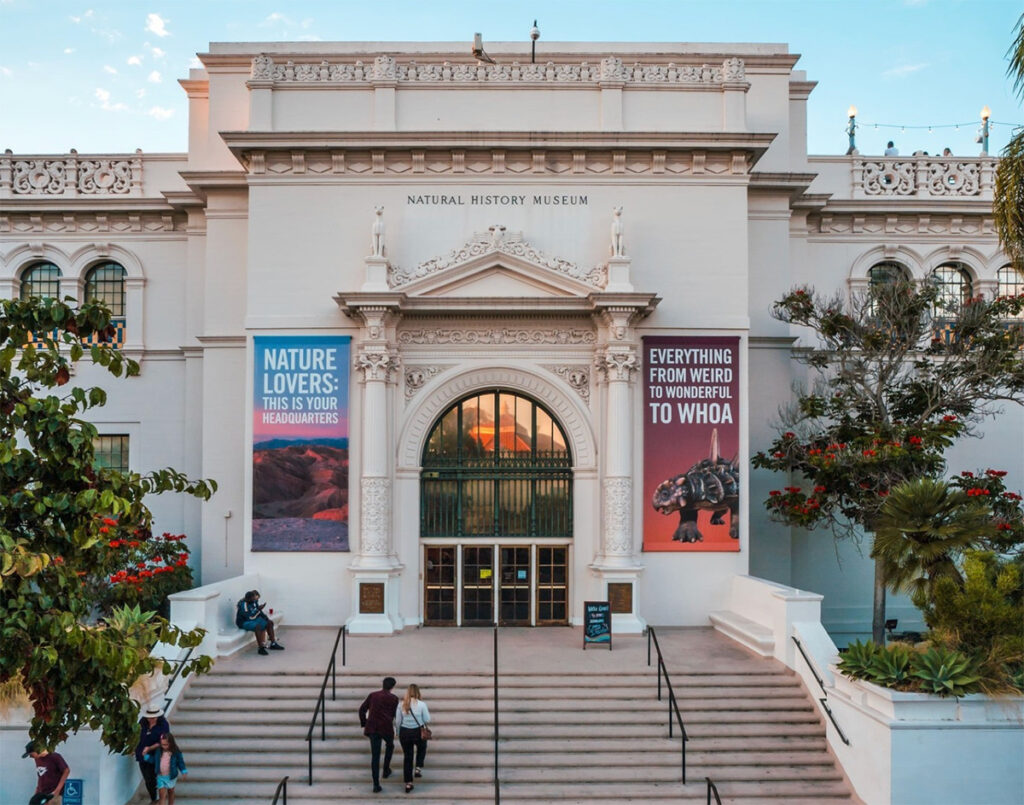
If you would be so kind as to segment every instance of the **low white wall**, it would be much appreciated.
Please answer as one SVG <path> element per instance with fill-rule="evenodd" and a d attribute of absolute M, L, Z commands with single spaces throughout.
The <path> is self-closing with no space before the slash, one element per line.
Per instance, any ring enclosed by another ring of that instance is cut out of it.
<path fill-rule="evenodd" d="M 835 669 L 839 652 L 820 622 L 821 595 L 743 575 L 733 580 L 729 609 L 720 620 L 728 624 L 730 612 L 772 632 L 774 656 L 800 675 L 823 715 L 828 742 L 859 797 L 868 805 L 998 805 L 1021 802 L 1024 787 L 1024 698 L 998 699 L 977 695 L 951 699 L 925 694 L 899 692 L 842 676 Z M 793 636 L 801 642 L 807 659 L 797 649 Z M 831 709 L 834 724 L 823 707 Z"/>

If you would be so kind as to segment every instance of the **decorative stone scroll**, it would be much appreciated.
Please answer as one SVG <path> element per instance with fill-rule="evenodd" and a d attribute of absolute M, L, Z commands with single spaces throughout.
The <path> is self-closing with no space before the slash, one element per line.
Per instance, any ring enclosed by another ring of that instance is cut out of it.
<path fill-rule="evenodd" d="M 441 328 L 406 330 L 398 333 L 398 343 L 403 344 L 473 345 L 516 344 L 522 345 L 545 344 L 568 345 L 583 345 L 596 343 L 597 337 L 595 331 L 578 328 L 561 329 L 547 328 L 520 329 L 512 328 L 455 329 Z"/>
<path fill-rule="evenodd" d="M 10 176 L 10 193 L 14 195 L 46 195 L 50 196 L 99 195 L 141 195 L 142 179 L 142 160 L 138 157 L 103 157 L 87 158 L 72 154 L 68 157 L 56 159 L 40 158 L 18 159 L 8 155 L 0 156 L 0 174 Z"/>
<path fill-rule="evenodd" d="M 391 266 L 389 272 L 389 283 L 392 288 L 398 288 L 411 282 L 490 253 L 498 253 L 518 257 L 598 288 L 604 287 L 606 279 L 605 267 L 582 268 L 564 258 L 547 256 L 523 240 L 521 233 L 507 233 L 504 226 L 495 225 L 486 232 L 476 233 L 463 245 L 442 256 L 430 259 L 409 270 Z"/>
<path fill-rule="evenodd" d="M 369 347 L 360 351 L 355 360 L 356 368 L 363 373 L 364 380 L 371 381 L 386 381 L 390 378 L 391 372 L 398 368 L 398 358 L 385 349 Z"/>
<path fill-rule="evenodd" d="M 725 83 L 746 81 L 744 60 L 735 57 L 727 59 L 720 64 L 678 65 L 673 62 L 665 64 L 625 64 L 618 57 L 606 57 L 596 66 L 585 61 L 578 64 L 548 62 L 540 64 L 513 62 L 508 64 L 453 63 L 448 61 L 429 63 L 419 63 L 413 60 L 401 64 L 389 55 L 379 55 L 369 64 L 359 61 L 341 64 L 322 61 L 315 63 L 297 63 L 291 60 L 279 63 L 265 53 L 253 58 L 250 75 L 252 81 L 268 81 L 278 83 L 325 83 L 380 82 L 473 84 L 562 83 L 593 84 L 604 82 L 620 82 L 626 84 L 644 84 L 713 86 Z"/>
<path fill-rule="evenodd" d="M 432 378 L 449 367 L 447 366 L 423 365 L 407 366 L 404 377 L 405 381 L 404 394 L 407 401 L 413 398 L 426 384 Z"/>
<path fill-rule="evenodd" d="M 590 374 L 587 367 L 583 366 L 561 365 L 545 365 L 543 367 L 563 378 L 584 401 L 589 405 L 590 399 Z"/>
<path fill-rule="evenodd" d="M 852 164 L 854 193 L 866 196 L 909 196 L 968 197 L 990 195 L 993 187 L 996 161 L 984 158 L 965 159 L 925 158 L 882 160 L 854 160 Z"/>

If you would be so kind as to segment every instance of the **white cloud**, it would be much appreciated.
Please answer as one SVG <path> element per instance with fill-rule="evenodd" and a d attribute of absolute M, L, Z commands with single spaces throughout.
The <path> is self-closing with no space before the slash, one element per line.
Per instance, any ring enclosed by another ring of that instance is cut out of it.
<path fill-rule="evenodd" d="M 118 71 L 113 67 L 109 65 L 104 65 L 103 70 L 109 74 L 116 75 Z"/>
<path fill-rule="evenodd" d="M 75 48 L 69 47 L 68 47 L 63 50 L 64 55 L 69 55 L 75 52 Z"/>
<path fill-rule="evenodd" d="M 147 76 L 147 80 L 151 83 L 161 83 L 162 79 L 161 72 L 154 70 Z"/>
<path fill-rule="evenodd" d="M 168 119 L 174 115 L 174 110 L 158 106 L 152 106 L 147 114 L 159 121 L 163 121 Z"/>
<path fill-rule="evenodd" d="M 146 94 L 146 90 L 143 88 L 139 88 L 141 89 L 136 90 L 135 94 L 138 99 L 142 99 Z"/>
<path fill-rule="evenodd" d="M 151 53 L 154 59 L 158 59 L 162 58 L 166 55 L 165 51 L 158 47 L 153 46 L 151 49 Z"/>
<path fill-rule="evenodd" d="M 141 57 L 136 55 L 132 55 L 127 60 L 127 65 L 140 66 L 141 64 Z"/>
<path fill-rule="evenodd" d="M 148 13 L 146 19 L 146 24 L 145 29 L 157 36 L 162 37 L 169 36 L 170 32 L 166 30 L 167 20 L 164 20 L 158 13 Z"/>
<path fill-rule="evenodd" d="M 79 16 L 71 16 L 70 19 L 73 23 L 78 24 L 85 20 L 92 18 L 94 10 L 90 9 L 85 12 Z"/>
<path fill-rule="evenodd" d="M 13 71 L 5 66 L 0 66 L 0 75 L 3 75 L 5 77 L 9 77 L 13 75 Z"/>
<path fill-rule="evenodd" d="M 295 22 L 285 15 L 279 12 L 273 12 L 266 17 L 260 24 L 265 27 L 281 24 L 287 26 L 295 25 Z"/>
<path fill-rule="evenodd" d="M 111 103 L 111 95 L 110 91 L 102 88 L 97 88 L 94 93 L 95 98 L 99 101 L 101 109 L 108 111 L 124 111 L 128 107 L 123 103 L 119 102 Z"/>
<path fill-rule="evenodd" d="M 885 78 L 903 78 L 928 67 L 928 63 L 920 63 L 918 64 L 912 64 L 902 65 L 883 71 L 882 76 Z"/>

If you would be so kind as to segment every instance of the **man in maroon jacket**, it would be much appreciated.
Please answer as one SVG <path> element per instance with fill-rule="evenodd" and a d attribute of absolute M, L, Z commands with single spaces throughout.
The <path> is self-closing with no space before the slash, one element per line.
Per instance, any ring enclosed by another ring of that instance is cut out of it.
<path fill-rule="evenodd" d="M 399 701 L 391 691 L 397 682 L 393 677 L 385 677 L 383 681 L 381 690 L 371 693 L 364 701 L 359 709 L 359 719 L 365 735 L 369 737 L 371 750 L 371 770 L 373 781 L 373 791 L 377 793 L 382 791 L 379 776 L 381 744 L 386 744 L 383 775 L 385 779 L 391 775 L 391 761 L 394 750 L 394 719 Z"/>

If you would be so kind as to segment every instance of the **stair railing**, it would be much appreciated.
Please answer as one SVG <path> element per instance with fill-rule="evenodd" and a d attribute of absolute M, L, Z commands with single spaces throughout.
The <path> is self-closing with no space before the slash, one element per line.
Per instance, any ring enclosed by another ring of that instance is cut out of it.
<path fill-rule="evenodd" d="M 275 791 L 274 797 L 271 805 L 277 805 L 280 797 L 282 797 L 281 801 L 282 805 L 287 805 L 287 784 L 290 776 L 285 776 L 279 783 Z"/>
<path fill-rule="evenodd" d="M 195 647 L 189 647 L 183 658 L 177 660 L 169 661 L 168 662 L 176 663 L 176 667 L 166 686 L 166 694 L 164 699 L 163 708 L 166 713 L 169 710 L 172 700 L 170 696 L 170 692 L 174 684 L 177 680 L 188 663 Z"/>
<path fill-rule="evenodd" d="M 495 805 L 500 805 L 499 762 L 499 701 L 498 678 L 498 628 L 495 624 L 493 632 L 493 685 L 494 707 L 494 797 Z"/>
<path fill-rule="evenodd" d="M 316 707 L 308 729 L 306 739 L 308 747 L 308 785 L 313 786 L 313 733 L 318 715 L 320 716 L 321 726 L 321 742 L 326 739 L 325 721 L 326 703 L 326 686 L 329 678 L 331 679 L 332 689 L 331 701 L 336 700 L 336 657 L 339 641 L 342 645 L 342 665 L 345 665 L 346 658 L 345 643 L 346 628 L 343 624 L 339 629 L 327 668 L 325 672 Z"/>
<path fill-rule="evenodd" d="M 707 800 L 706 805 L 711 805 L 713 793 L 715 801 L 718 805 L 722 805 L 722 803 L 716 786 L 712 780 L 708 777 L 705 778 L 707 785 Z"/>
<path fill-rule="evenodd" d="M 657 652 L 658 674 L 658 700 L 661 701 L 661 680 L 663 674 L 668 693 L 669 711 L 669 737 L 673 738 L 673 712 L 681 735 L 681 759 L 682 783 L 686 785 L 686 745 L 688 738 L 677 702 L 659 644 L 653 626 L 647 626 L 648 642 L 648 666 L 651 666 L 651 649 L 652 641 Z"/>
<path fill-rule="evenodd" d="M 792 639 L 799 650 L 824 695 L 818 700 L 825 712 L 828 716 L 836 730 L 841 740 L 847 745 L 852 744 L 846 736 L 837 721 L 834 714 L 827 703 L 827 691 L 822 678 L 817 672 L 816 668 L 808 656 L 804 648 L 796 635 L 791 635 Z"/>

